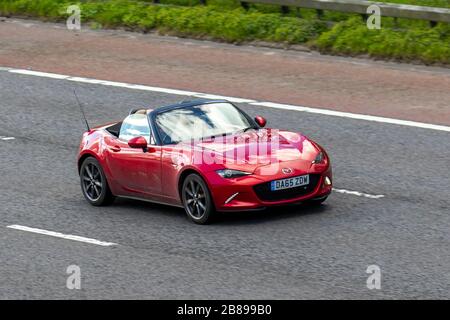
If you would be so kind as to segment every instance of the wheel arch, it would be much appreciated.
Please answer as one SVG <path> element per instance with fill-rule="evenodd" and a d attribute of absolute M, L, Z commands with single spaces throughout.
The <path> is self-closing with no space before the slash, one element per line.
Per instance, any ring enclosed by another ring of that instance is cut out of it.
<path fill-rule="evenodd" d="M 189 176 L 191 174 L 196 174 L 200 176 L 203 180 L 207 186 L 210 191 L 211 189 L 210 185 L 209 183 L 205 176 L 198 170 L 192 167 L 189 167 L 185 169 L 179 174 L 178 181 L 177 189 L 178 191 L 178 195 L 181 201 L 182 197 L 182 192 L 181 194 L 183 183 L 187 176 Z"/>
<path fill-rule="evenodd" d="M 95 158 L 96 160 L 100 162 L 100 161 L 96 155 L 92 153 L 89 152 L 85 152 L 87 153 L 82 154 L 79 158 L 77 163 L 78 173 L 80 173 L 82 163 L 88 158 L 91 157 Z"/>

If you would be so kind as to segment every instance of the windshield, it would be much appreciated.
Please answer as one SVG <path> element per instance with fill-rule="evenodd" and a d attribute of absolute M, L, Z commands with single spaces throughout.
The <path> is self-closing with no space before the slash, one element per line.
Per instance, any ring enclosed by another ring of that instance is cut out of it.
<path fill-rule="evenodd" d="M 200 139 L 208 137 L 229 134 L 254 127 L 242 112 L 230 103 L 212 103 L 210 104 L 200 105 L 196 106 L 176 109 L 162 113 L 156 116 L 156 124 L 163 144 L 171 144 L 194 139 Z"/>

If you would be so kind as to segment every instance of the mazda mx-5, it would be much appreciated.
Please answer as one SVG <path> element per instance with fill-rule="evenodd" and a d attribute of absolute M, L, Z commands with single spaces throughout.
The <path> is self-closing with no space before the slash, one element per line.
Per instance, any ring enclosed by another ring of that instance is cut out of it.
<path fill-rule="evenodd" d="M 268 207 L 298 203 L 321 204 L 332 191 L 332 171 L 328 155 L 322 147 L 302 134 L 271 128 L 265 128 L 266 120 L 260 116 L 253 118 L 231 103 L 223 100 L 211 101 L 188 101 L 154 109 L 138 109 L 133 111 L 121 121 L 99 126 L 84 133 L 79 149 L 78 164 L 82 193 L 89 203 L 95 206 L 110 204 L 117 196 L 183 207 L 190 219 L 196 223 L 203 224 L 210 222 L 218 212 L 257 210 Z"/>

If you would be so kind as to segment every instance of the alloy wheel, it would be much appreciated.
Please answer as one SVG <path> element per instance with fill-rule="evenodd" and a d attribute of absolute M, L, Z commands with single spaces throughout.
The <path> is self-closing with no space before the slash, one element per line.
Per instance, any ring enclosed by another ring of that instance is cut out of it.
<path fill-rule="evenodd" d="M 88 163 L 83 169 L 82 176 L 83 190 L 88 199 L 92 201 L 97 201 L 101 196 L 103 188 L 103 179 L 99 168 L 93 163 Z"/>
<path fill-rule="evenodd" d="M 186 209 L 191 216 L 195 219 L 201 219 L 207 211 L 205 190 L 203 188 L 196 180 L 191 179 L 184 189 L 184 194 Z"/>

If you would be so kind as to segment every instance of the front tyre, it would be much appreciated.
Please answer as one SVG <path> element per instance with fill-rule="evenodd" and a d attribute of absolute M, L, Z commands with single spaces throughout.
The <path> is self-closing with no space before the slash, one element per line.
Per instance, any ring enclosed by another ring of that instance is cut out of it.
<path fill-rule="evenodd" d="M 115 198 L 111 192 L 104 173 L 98 161 L 94 157 L 90 157 L 85 159 L 81 166 L 80 171 L 80 180 L 82 192 L 84 196 L 89 203 L 94 206 L 101 206 L 109 204 L 113 202 Z"/>
<path fill-rule="evenodd" d="M 198 224 L 209 224 L 213 219 L 215 211 L 211 196 L 208 187 L 202 178 L 197 174 L 191 174 L 184 180 L 181 191 L 183 206 L 190 220 Z"/>

